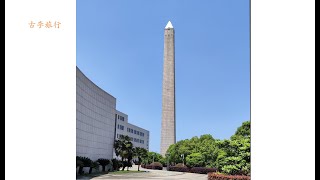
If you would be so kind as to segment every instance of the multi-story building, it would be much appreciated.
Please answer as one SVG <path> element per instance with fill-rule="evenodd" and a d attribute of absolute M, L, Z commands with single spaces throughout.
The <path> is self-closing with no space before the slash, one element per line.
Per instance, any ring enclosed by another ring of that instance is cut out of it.
<path fill-rule="evenodd" d="M 119 139 L 121 135 L 127 135 L 129 136 L 134 147 L 141 147 L 146 149 L 149 150 L 149 131 L 135 125 L 129 123 L 128 120 L 128 115 L 125 114 L 119 111 L 116 111 L 116 113 L 115 118 L 116 122 L 115 139 Z"/>
<path fill-rule="evenodd" d="M 80 70 L 77 66 L 76 75 L 76 156 L 84 156 L 89 158 L 94 161 L 100 158 L 110 159 L 114 157 L 114 151 L 113 144 L 118 135 L 116 134 L 123 134 L 123 132 L 128 132 L 132 138 L 133 145 L 136 146 L 148 149 L 149 141 L 149 131 L 143 129 L 137 126 L 128 123 L 128 116 L 116 110 L 116 98 L 111 95 L 96 85 L 80 71 Z M 130 132 L 135 132 L 130 134 L 128 128 L 130 128 Z"/>

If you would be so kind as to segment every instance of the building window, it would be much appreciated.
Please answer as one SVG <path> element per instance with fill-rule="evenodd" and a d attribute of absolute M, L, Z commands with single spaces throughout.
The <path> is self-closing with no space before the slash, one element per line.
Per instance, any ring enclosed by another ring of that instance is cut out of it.
<path fill-rule="evenodd" d="M 144 133 L 142 132 L 140 132 L 140 136 L 144 136 Z"/>
<path fill-rule="evenodd" d="M 123 130 L 124 130 L 124 126 L 123 125 L 119 125 L 118 123 L 118 129 Z"/>
<path fill-rule="evenodd" d="M 131 133 L 133 133 L 133 129 L 131 129 Z"/>

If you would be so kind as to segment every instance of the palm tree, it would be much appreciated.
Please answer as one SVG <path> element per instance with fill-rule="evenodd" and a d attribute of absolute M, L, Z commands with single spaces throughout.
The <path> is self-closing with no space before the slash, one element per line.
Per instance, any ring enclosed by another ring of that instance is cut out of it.
<path fill-rule="evenodd" d="M 105 159 L 101 158 L 96 161 L 102 166 L 102 171 L 105 172 L 105 167 L 110 164 L 110 160 L 109 159 Z"/>
<path fill-rule="evenodd" d="M 138 163 L 137 161 L 138 165 L 138 171 L 140 171 L 139 169 L 141 164 L 142 158 L 148 157 L 147 156 L 147 152 L 149 152 L 145 149 L 140 147 L 135 147 L 133 150 L 134 157 L 137 157 L 138 159 Z"/>
<path fill-rule="evenodd" d="M 93 166 L 94 168 L 95 166 L 93 165 L 96 165 L 97 164 L 93 164 L 92 160 L 91 159 L 87 157 L 77 156 L 76 159 L 77 159 L 77 163 L 79 163 L 79 174 L 83 174 L 83 167 L 90 167 L 89 172 L 89 174 L 91 174 Z"/>
<path fill-rule="evenodd" d="M 133 145 L 131 141 L 129 136 L 125 135 L 127 136 L 120 136 L 120 138 L 119 139 L 115 141 L 114 146 L 116 156 L 120 156 L 123 164 L 122 172 L 125 168 L 127 164 L 129 167 L 129 164 L 132 158 L 133 150 Z M 127 163 L 124 163 L 124 159 L 127 159 Z"/>

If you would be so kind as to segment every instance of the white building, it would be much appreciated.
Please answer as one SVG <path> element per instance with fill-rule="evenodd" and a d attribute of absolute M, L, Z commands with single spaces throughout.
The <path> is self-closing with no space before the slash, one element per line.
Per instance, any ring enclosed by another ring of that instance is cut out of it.
<path fill-rule="evenodd" d="M 117 137 L 117 134 L 122 134 L 128 130 L 123 127 L 135 130 L 132 134 L 128 132 L 132 138 L 134 146 L 149 148 L 149 132 L 137 126 L 128 123 L 128 116 L 116 110 L 116 98 L 106 92 L 96 85 L 82 73 L 78 67 L 76 69 L 76 155 L 87 157 L 94 161 L 100 158 L 111 159 L 114 157 L 114 149 L 113 147 L 114 141 Z M 117 129 L 121 127 L 121 129 Z"/>
<path fill-rule="evenodd" d="M 130 137 L 134 147 L 141 147 L 146 149 L 149 150 L 149 131 L 142 128 L 129 123 L 128 122 L 128 115 L 116 110 L 116 125 L 115 138 L 116 140 L 120 138 L 121 135 L 127 135 Z"/>

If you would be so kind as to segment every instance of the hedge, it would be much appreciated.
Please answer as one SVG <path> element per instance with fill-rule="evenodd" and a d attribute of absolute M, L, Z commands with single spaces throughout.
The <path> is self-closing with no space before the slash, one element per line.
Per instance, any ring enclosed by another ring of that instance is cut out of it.
<path fill-rule="evenodd" d="M 186 172 L 190 172 L 190 168 L 186 167 L 180 167 L 170 166 L 168 170 L 171 171 Z"/>
<path fill-rule="evenodd" d="M 206 174 L 210 172 L 217 172 L 217 168 L 213 168 L 201 167 L 194 167 L 192 168 L 184 167 L 170 166 L 169 169 L 169 171 L 185 172 L 188 172 L 202 174 Z"/>
<path fill-rule="evenodd" d="M 206 174 L 210 172 L 217 172 L 217 168 L 200 167 L 194 167 L 190 169 L 191 174 L 192 173 L 205 174 Z"/>
<path fill-rule="evenodd" d="M 251 178 L 250 176 L 236 175 L 227 175 L 214 173 L 212 172 L 213 173 L 208 173 L 208 180 L 250 180 Z"/>
<path fill-rule="evenodd" d="M 143 165 L 143 168 L 149 169 L 153 169 L 162 170 L 163 168 L 162 164 L 159 162 L 153 162 L 155 163 L 151 163 L 150 165 Z"/>

